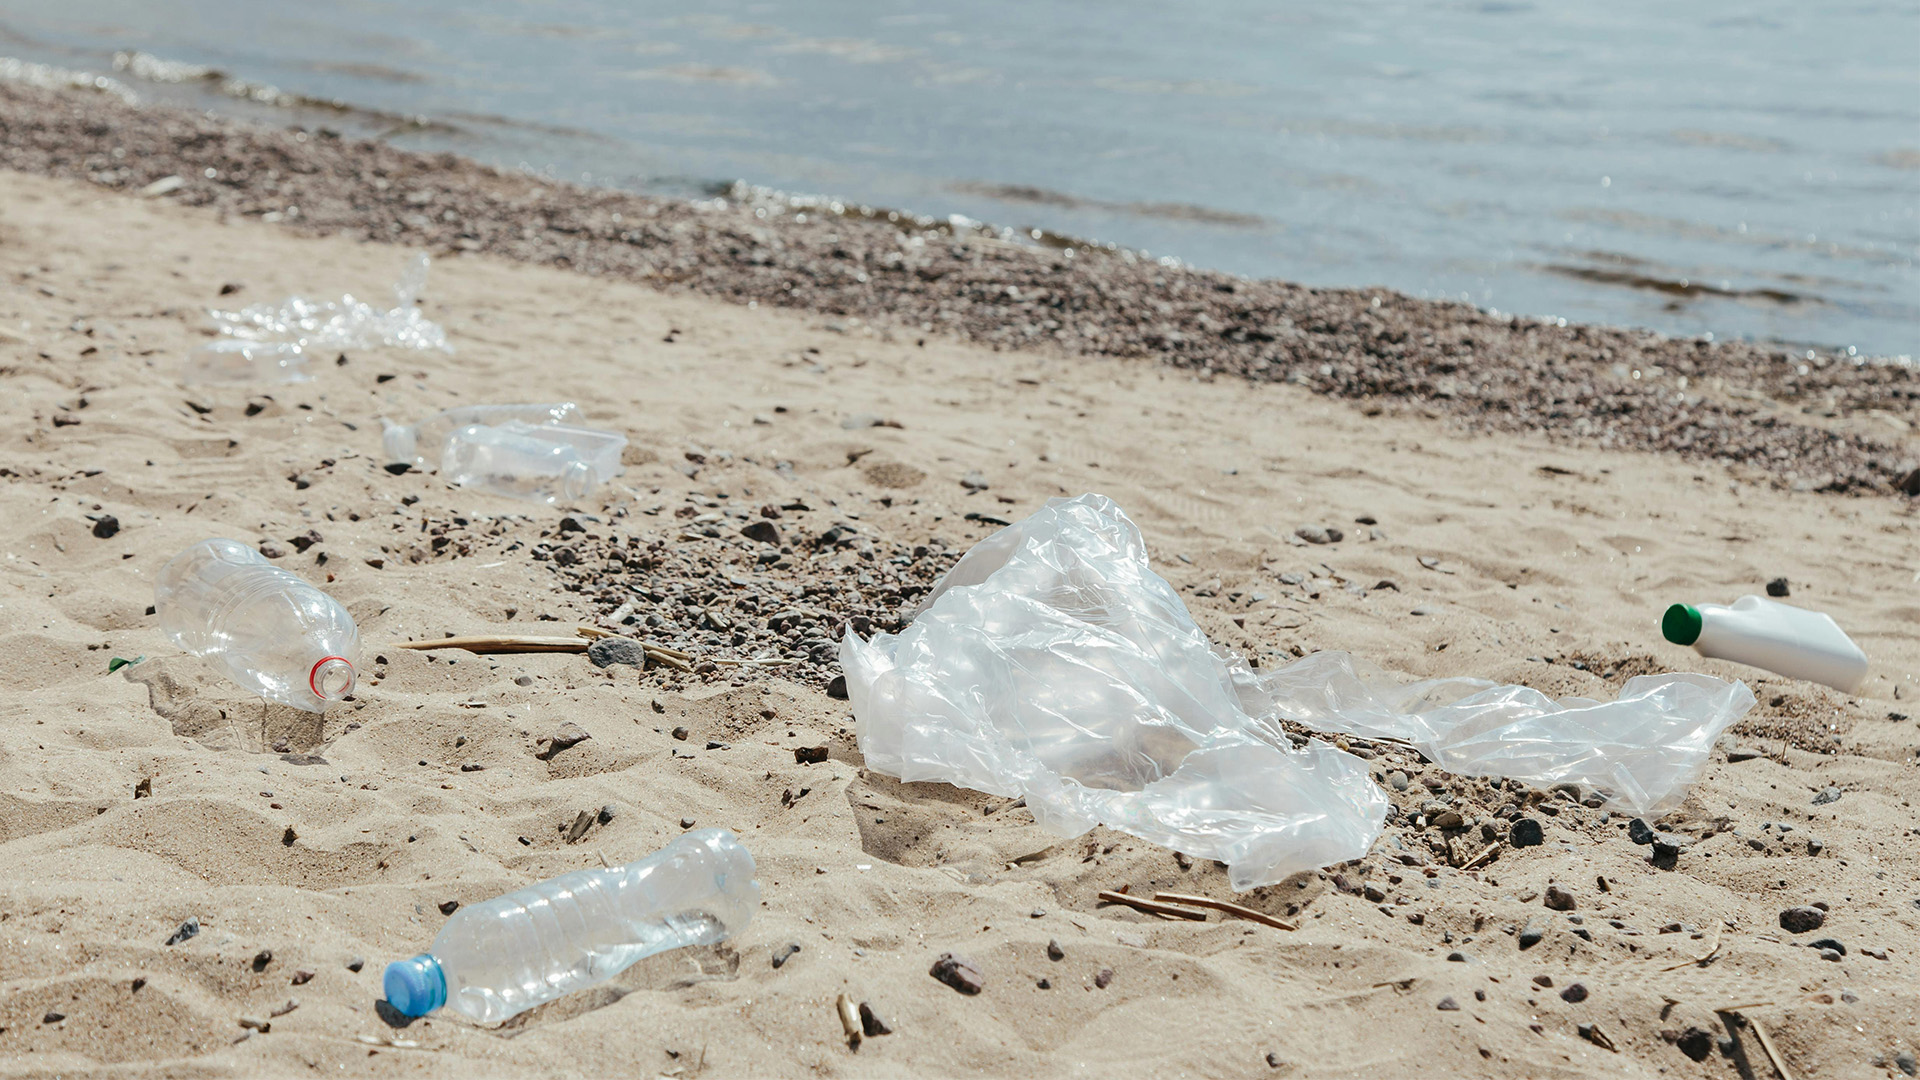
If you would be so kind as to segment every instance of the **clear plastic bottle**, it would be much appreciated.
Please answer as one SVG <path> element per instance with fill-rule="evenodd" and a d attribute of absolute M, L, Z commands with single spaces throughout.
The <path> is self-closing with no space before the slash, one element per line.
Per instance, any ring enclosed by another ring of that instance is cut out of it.
<path fill-rule="evenodd" d="M 214 662 L 235 682 L 271 701 L 319 713 L 354 692 L 359 635 L 352 617 L 337 601 L 296 575 L 272 565 L 251 546 L 233 540 L 212 538 L 187 548 L 163 566 L 156 582 L 155 608 L 162 629 L 176 646 Z"/>
<path fill-rule="evenodd" d="M 1693 647 L 1703 655 L 1743 663 L 1793 678 L 1807 679 L 1851 694 L 1864 680 L 1868 670 L 1868 658 L 1828 615 L 1796 607 L 1749 594 L 1730 604 L 1671 605 L 1663 618 L 1662 633 L 1672 643 Z"/>
<path fill-rule="evenodd" d="M 454 485 L 474 487 L 498 494 L 545 503 L 577 502 L 620 470 L 620 454 L 627 442 L 623 435 L 564 425 L 530 425 L 518 421 L 491 426 L 475 424 L 455 431 L 447 438 L 440 466 L 442 477 Z"/>
<path fill-rule="evenodd" d="M 569 873 L 457 911 L 438 933 L 429 952 L 387 965 L 383 982 L 387 1001 L 404 1015 L 423 1016 L 444 1006 L 479 1023 L 496 1023 L 548 1001 L 606 981 L 646 956 L 677 948 L 717 943 L 747 928 L 761 897 L 752 856 L 729 830 L 707 829 L 683 834 L 660 852 L 623 866 Z"/>
<path fill-rule="evenodd" d="M 514 421 L 535 425 L 580 423 L 584 418 L 578 406 L 570 401 L 547 404 L 503 404 L 464 406 L 443 411 L 415 425 L 399 425 L 383 419 L 383 445 L 390 462 L 406 462 L 420 469 L 432 469 L 440 465 L 447 439 L 456 431 L 475 424 L 492 426 Z"/>

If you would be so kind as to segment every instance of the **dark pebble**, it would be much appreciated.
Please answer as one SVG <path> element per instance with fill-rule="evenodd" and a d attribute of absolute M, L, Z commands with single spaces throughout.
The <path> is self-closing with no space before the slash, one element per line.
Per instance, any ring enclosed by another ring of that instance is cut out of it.
<path fill-rule="evenodd" d="M 950 953 L 942 953 L 930 968 L 929 975 L 963 994 L 974 995 L 980 993 L 984 985 L 984 979 L 978 968 L 966 958 Z"/>
<path fill-rule="evenodd" d="M 1049 959 L 1056 962 L 1062 960 L 1065 954 L 1063 948 L 1056 939 L 1050 939 L 1047 948 L 1047 954 Z"/>
<path fill-rule="evenodd" d="M 1543 901 L 1544 905 L 1550 909 L 1560 911 L 1573 911 L 1577 905 L 1576 898 L 1569 892 L 1557 885 L 1550 884 L 1547 889 Z"/>
<path fill-rule="evenodd" d="M 834 675 L 829 681 L 826 688 L 826 692 L 829 697 L 838 700 L 847 700 L 848 696 L 845 675 Z"/>
<path fill-rule="evenodd" d="M 303 985 L 311 980 L 315 975 L 314 971 L 303 969 L 298 969 L 293 974 L 291 978 L 291 984 L 296 986 Z"/>
<path fill-rule="evenodd" d="M 1565 1001 L 1572 1003 L 1578 1003 L 1587 999 L 1589 993 L 1582 983 L 1574 982 L 1563 989 L 1559 996 Z"/>
<path fill-rule="evenodd" d="M 1520 949 L 1524 951 L 1538 944 L 1544 938 L 1544 929 L 1536 922 L 1531 921 L 1518 933 L 1518 944 Z"/>
<path fill-rule="evenodd" d="M 346 966 L 349 971 L 357 973 L 363 969 L 366 961 L 362 957 L 354 956 L 348 959 Z"/>
<path fill-rule="evenodd" d="M 796 943 L 789 943 L 773 950 L 771 957 L 771 964 L 774 969 L 779 969 L 796 953 L 801 951 L 801 946 Z"/>
<path fill-rule="evenodd" d="M 1466 962 L 1468 958 L 1465 954 L 1457 951 L 1448 954 L 1446 959 L 1450 962 Z"/>
<path fill-rule="evenodd" d="M 829 749 L 826 745 L 814 747 L 797 747 L 793 750 L 796 763 L 803 764 L 825 763 L 828 759 Z"/>
<path fill-rule="evenodd" d="M 1827 913 L 1819 908 L 1810 906 L 1797 906 L 1782 910 L 1778 915 L 1779 926 L 1790 933 L 1799 934 L 1819 929 L 1824 923 Z"/>
<path fill-rule="evenodd" d="M 1114 977 L 1114 974 L 1111 968 L 1103 968 L 1095 975 L 1094 983 L 1097 988 L 1104 989 L 1110 985 Z"/>
<path fill-rule="evenodd" d="M 457 900 L 447 900 L 437 905 L 440 912 L 444 915 L 450 916 L 461 906 Z"/>
<path fill-rule="evenodd" d="M 1544 842 L 1544 830 L 1542 825 L 1536 818 L 1524 817 L 1514 821 L 1509 829 L 1508 842 L 1512 847 L 1521 847 L 1538 846 Z"/>
<path fill-rule="evenodd" d="M 1808 942 L 1808 947 L 1816 949 L 1834 951 L 1843 956 L 1847 954 L 1847 949 L 1844 944 L 1833 938 L 1823 938 Z"/>
<path fill-rule="evenodd" d="M 620 637 L 603 637 L 592 642 L 587 651 L 588 660 L 601 669 L 617 664 L 642 668 L 646 667 L 644 647 L 640 642 Z"/>
<path fill-rule="evenodd" d="M 1768 596 L 1779 598 L 1790 596 L 1790 587 L 1788 579 L 1784 577 L 1778 577 L 1766 583 L 1766 592 Z"/>
<path fill-rule="evenodd" d="M 1543 974 L 1534 977 L 1532 981 L 1534 985 L 1543 988 L 1550 988 L 1554 985 L 1554 981 L 1550 975 Z"/>
<path fill-rule="evenodd" d="M 860 1002 L 858 1009 L 864 1035 L 868 1037 L 884 1036 L 892 1033 L 892 1029 L 868 1002 Z"/>
<path fill-rule="evenodd" d="M 1642 819 L 1637 817 L 1628 822 L 1627 835 L 1632 843 L 1643 846 L 1650 845 L 1654 842 L 1655 836 L 1654 830 Z"/>
<path fill-rule="evenodd" d="M 252 970 L 256 972 L 262 972 L 270 965 L 273 959 L 273 954 L 271 950 L 261 950 L 253 957 L 251 962 Z"/>
<path fill-rule="evenodd" d="M 1697 1026 L 1693 1026 L 1678 1034 L 1673 1041 L 1676 1046 L 1686 1057 L 1696 1062 L 1703 1062 L 1713 1050 L 1713 1038 L 1709 1032 Z"/>
<path fill-rule="evenodd" d="M 1048 978 L 1043 977 L 1036 980 L 1036 985 L 1038 989 L 1046 990 L 1052 988 L 1052 984 Z"/>
<path fill-rule="evenodd" d="M 66 1018 L 66 1014 L 56 1011 L 49 1011 L 43 1015 L 43 1024 L 52 1024 L 60 1022 Z"/>
<path fill-rule="evenodd" d="M 198 935 L 201 929 L 200 923 L 196 916 L 191 916 L 184 921 L 180 925 L 164 944 L 170 946 L 184 942 Z"/>
<path fill-rule="evenodd" d="M 1436 1009 L 1442 1011 L 1459 1011 L 1460 1007 L 1453 997 L 1449 996 L 1441 999 L 1436 1005 Z"/>
<path fill-rule="evenodd" d="M 686 741 L 689 737 L 689 732 L 687 728 L 683 726 L 678 726 L 672 729 L 671 735 L 675 740 Z"/>
<path fill-rule="evenodd" d="M 120 528 L 120 524 L 116 516 L 110 515 L 102 515 L 93 524 L 92 533 L 96 538 L 107 539 L 116 535 Z"/>

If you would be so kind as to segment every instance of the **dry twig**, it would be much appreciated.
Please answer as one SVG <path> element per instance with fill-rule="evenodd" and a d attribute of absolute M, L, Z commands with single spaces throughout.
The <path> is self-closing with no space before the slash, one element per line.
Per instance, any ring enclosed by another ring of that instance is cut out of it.
<path fill-rule="evenodd" d="M 1215 909 L 1254 922 L 1289 931 L 1297 930 L 1297 926 L 1268 914 L 1239 904 L 1198 895 L 1162 892 L 1156 892 L 1154 898 L 1156 902 Z"/>
<path fill-rule="evenodd" d="M 1158 915 L 1166 915 L 1194 921 L 1205 921 L 1206 917 L 1204 913 L 1140 898 L 1110 890 L 1101 890 L 1098 895 L 1100 902 L 1121 904 L 1145 912 Z"/>

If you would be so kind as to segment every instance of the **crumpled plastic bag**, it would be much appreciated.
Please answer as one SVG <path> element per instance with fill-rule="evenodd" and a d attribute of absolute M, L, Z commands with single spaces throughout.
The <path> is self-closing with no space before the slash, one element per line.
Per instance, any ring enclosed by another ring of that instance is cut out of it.
<path fill-rule="evenodd" d="M 424 287 L 431 260 L 426 253 L 415 254 L 395 286 L 395 307 L 383 310 L 347 294 L 336 301 L 311 301 L 296 295 L 277 305 L 260 303 L 235 311 L 210 311 L 210 317 L 223 336 L 196 348 L 189 358 L 186 376 L 188 383 L 235 382 L 291 383 L 309 381 L 308 355 L 334 351 L 383 347 L 452 351 L 442 327 L 423 316 L 415 303 Z"/>
<path fill-rule="evenodd" d="M 1606 779 L 1616 796 L 1660 802 L 1700 768 L 1715 737 L 1753 702 L 1745 688 L 1694 675 L 1634 680 L 1619 703 L 1552 702 L 1534 691 L 1471 680 L 1445 680 L 1402 687 L 1342 654 L 1319 654 L 1268 675 L 1213 647 L 1170 585 L 1152 571 L 1140 532 L 1110 499 L 1091 494 L 1061 500 L 981 541 L 948 572 L 899 635 L 844 636 L 841 657 L 867 767 L 908 781 L 943 781 L 1003 796 L 1022 796 L 1043 828 L 1071 837 L 1100 824 L 1199 857 L 1228 862 L 1232 887 L 1243 890 L 1366 853 L 1381 830 L 1388 802 L 1361 760 L 1314 740 L 1296 750 L 1278 722 L 1282 716 L 1324 729 L 1434 741 L 1435 759 L 1456 768 L 1532 779 L 1537 771 Z M 1595 750 L 1593 724 L 1624 725 Z M 1621 744 L 1636 731 L 1651 745 L 1645 752 Z"/>

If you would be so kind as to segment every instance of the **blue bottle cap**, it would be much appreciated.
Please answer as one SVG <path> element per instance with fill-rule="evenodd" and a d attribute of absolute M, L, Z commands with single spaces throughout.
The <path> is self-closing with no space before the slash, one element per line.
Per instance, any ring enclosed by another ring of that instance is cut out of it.
<path fill-rule="evenodd" d="M 392 962 L 386 967 L 383 978 L 384 993 L 390 1005 L 404 1015 L 414 1017 L 423 1016 L 436 1010 L 445 1004 L 447 993 L 445 977 L 438 960 L 430 954 L 421 954 L 413 958 Z"/>

